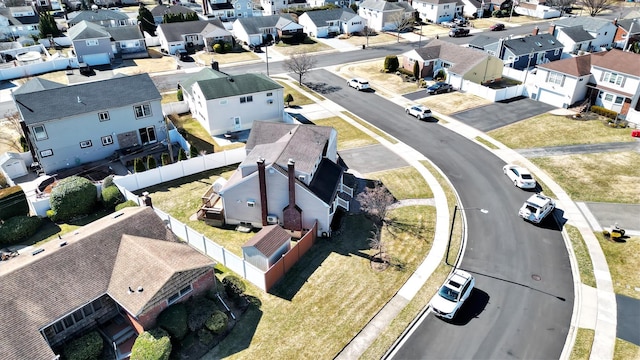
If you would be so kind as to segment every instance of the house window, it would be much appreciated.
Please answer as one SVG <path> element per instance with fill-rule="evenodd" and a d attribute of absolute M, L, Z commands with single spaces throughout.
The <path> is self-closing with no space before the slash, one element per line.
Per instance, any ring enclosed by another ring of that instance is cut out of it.
<path fill-rule="evenodd" d="M 220 100 L 219 104 L 222 105 L 226 105 L 227 104 L 227 100 Z"/>
<path fill-rule="evenodd" d="M 99 114 L 98 112 L 99 120 L 102 121 L 106 121 L 110 120 L 109 113 L 107 112 L 100 112 Z"/>
<path fill-rule="evenodd" d="M 251 96 L 246 96 L 240 97 L 240 103 L 244 103 L 251 102 L 253 101 L 253 97 L 250 95 Z"/>
<path fill-rule="evenodd" d="M 155 133 L 155 128 L 152 126 L 148 127 L 139 129 L 139 132 L 142 143 L 143 144 L 155 143 L 157 140 Z"/>
<path fill-rule="evenodd" d="M 620 96 L 617 96 L 615 100 L 615 104 L 622 104 L 624 100 L 624 98 Z"/>
<path fill-rule="evenodd" d="M 554 72 L 550 72 L 547 81 L 549 83 L 555 84 L 562 85 L 564 77 L 564 75 Z"/>
<path fill-rule="evenodd" d="M 46 149 L 48 150 L 44 150 L 40 151 L 40 155 L 42 158 L 52 156 L 53 154 L 53 153 L 52 149 Z"/>
<path fill-rule="evenodd" d="M 79 322 L 84 319 L 84 316 L 81 309 L 79 309 L 73 313 L 73 317 L 75 321 L 75 322 Z"/>
<path fill-rule="evenodd" d="M 554 51 L 554 55 L 556 55 L 556 57 L 559 53 L 560 49 L 555 49 Z"/>
<path fill-rule="evenodd" d="M 56 334 L 60 333 L 64 331 L 64 327 L 62 323 L 62 322 L 58 321 L 60 322 L 56 322 L 53 326 L 54 330 Z"/>
<path fill-rule="evenodd" d="M 449 6 L 451 5 L 445 5 L 444 4 L 443 9 L 449 9 Z"/>
<path fill-rule="evenodd" d="M 86 141 L 81 141 L 80 143 L 80 147 L 83 148 L 87 148 L 92 146 L 92 144 L 91 140 L 84 140 Z"/>
<path fill-rule="evenodd" d="M 91 305 L 92 304 L 86 304 L 82 309 L 83 312 L 85 317 L 89 316 L 94 313 L 94 311 Z"/>
<path fill-rule="evenodd" d="M 168 305 L 170 305 L 174 303 L 180 299 L 181 298 L 188 294 L 192 291 L 192 285 L 190 284 L 181 289 L 177 292 L 172 295 L 167 299 Z"/>
<path fill-rule="evenodd" d="M 609 73 L 605 73 L 604 77 L 604 81 L 613 84 L 620 85 L 622 84 L 623 76 L 619 74 L 615 73 L 611 73 L 607 72 Z"/>
<path fill-rule="evenodd" d="M 68 328 L 74 325 L 74 321 L 71 314 L 63 319 L 63 321 L 65 328 Z"/>
<path fill-rule="evenodd" d="M 96 311 L 97 311 L 103 307 L 100 299 L 95 299 L 91 304 L 95 312 Z"/>
<path fill-rule="evenodd" d="M 87 47 L 88 46 L 97 46 L 99 45 L 99 41 L 96 39 L 88 39 L 85 42 Z"/>
<path fill-rule="evenodd" d="M 605 101 L 611 102 L 613 99 L 613 95 L 611 94 L 606 94 L 604 98 Z"/>
<path fill-rule="evenodd" d="M 270 92 L 269 91 L 266 95 L 267 97 L 271 97 L 273 94 Z"/>
<path fill-rule="evenodd" d="M 36 140 L 41 141 L 39 140 L 44 140 L 48 138 L 44 125 L 38 125 L 40 126 L 35 126 L 34 125 L 33 130 Z"/>
<path fill-rule="evenodd" d="M 109 135 L 101 138 L 101 139 L 103 146 L 107 146 L 113 144 L 113 139 L 111 135 Z"/>
<path fill-rule="evenodd" d="M 252 208 L 255 207 L 255 201 L 253 200 L 248 200 L 247 202 L 247 206 Z"/>
<path fill-rule="evenodd" d="M 152 115 L 151 113 L 151 109 L 150 104 L 146 104 L 138 105 L 134 106 L 134 111 L 136 118 L 148 117 L 148 116 Z"/>

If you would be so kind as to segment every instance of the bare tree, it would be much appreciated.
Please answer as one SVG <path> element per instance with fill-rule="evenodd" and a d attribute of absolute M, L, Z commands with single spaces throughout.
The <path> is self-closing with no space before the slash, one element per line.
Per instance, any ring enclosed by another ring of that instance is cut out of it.
<path fill-rule="evenodd" d="M 564 15 L 565 9 L 570 8 L 575 4 L 576 0 L 549 0 L 544 4 L 547 6 L 558 9 L 561 13 L 561 17 L 563 13 Z"/>
<path fill-rule="evenodd" d="M 361 210 L 369 216 L 376 225 L 382 225 L 384 224 L 389 206 L 394 203 L 395 200 L 393 196 L 382 183 L 378 182 L 372 189 L 368 187 L 355 198 L 359 202 Z"/>
<path fill-rule="evenodd" d="M 22 136 L 22 129 L 20 125 L 21 119 L 18 112 L 10 112 L 10 111 L 5 114 L 5 119 L 0 120 L 0 127 L 4 128 L 0 133 L 0 144 L 7 146 L 9 148 L 18 152 L 22 152 L 22 147 L 20 143 L 20 136 Z"/>
<path fill-rule="evenodd" d="M 612 8 L 616 1 L 617 0 L 582 0 L 581 4 L 589 13 L 589 15 L 593 17 L 608 9 Z"/>
<path fill-rule="evenodd" d="M 370 231 L 370 235 L 368 239 L 370 248 L 377 251 L 377 256 L 381 263 L 383 260 L 384 244 L 380 235 L 380 231 L 379 227 L 375 224 L 374 225 L 374 229 Z"/>
<path fill-rule="evenodd" d="M 400 33 L 405 30 L 412 28 L 415 20 L 413 15 L 408 17 L 406 15 L 403 10 L 391 15 L 390 19 L 394 26 L 397 33 L 397 42 L 401 41 L 400 40 Z"/>
<path fill-rule="evenodd" d="M 299 52 L 294 54 L 284 61 L 284 65 L 285 69 L 298 75 L 299 79 L 299 85 L 302 85 L 302 80 L 303 76 L 313 68 L 316 64 L 316 59 L 306 54 L 306 53 Z"/>

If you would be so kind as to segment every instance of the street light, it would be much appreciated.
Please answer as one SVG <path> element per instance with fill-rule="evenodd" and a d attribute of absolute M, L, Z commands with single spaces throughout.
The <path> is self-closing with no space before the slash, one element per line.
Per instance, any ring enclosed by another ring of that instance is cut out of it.
<path fill-rule="evenodd" d="M 445 263 L 448 265 L 453 266 L 456 264 L 449 264 L 448 261 L 449 252 L 450 252 L 451 243 L 454 227 L 456 216 L 458 210 L 462 211 L 467 210 L 479 210 L 481 213 L 486 214 L 490 211 L 487 210 L 482 208 L 460 208 L 456 205 L 455 204 L 453 215 L 450 232 L 447 247 L 445 259 Z"/>

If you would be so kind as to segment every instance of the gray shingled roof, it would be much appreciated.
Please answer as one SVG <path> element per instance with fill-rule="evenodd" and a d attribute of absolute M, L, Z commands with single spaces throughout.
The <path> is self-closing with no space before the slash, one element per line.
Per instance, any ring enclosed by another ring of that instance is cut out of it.
<path fill-rule="evenodd" d="M 611 20 L 603 19 L 595 17 L 587 16 L 581 16 L 577 17 L 568 17 L 559 19 L 555 21 L 556 26 L 565 27 L 582 26 L 586 31 L 593 32 L 597 32 L 604 26 L 611 22 Z"/>
<path fill-rule="evenodd" d="M 577 43 L 586 41 L 590 41 L 595 38 L 581 26 L 574 26 L 570 27 L 562 27 L 557 30 L 564 33 L 572 40 Z"/>
<path fill-rule="evenodd" d="M 100 81 L 79 84 L 23 93 L 18 92 L 14 97 L 16 105 L 20 111 L 23 119 L 27 125 L 88 113 L 95 113 L 106 110 L 161 99 L 161 95 L 147 73 L 129 76 L 122 76 Z"/>
<path fill-rule="evenodd" d="M 399 2 L 390 2 L 383 0 L 365 0 L 360 4 L 359 8 L 367 9 L 384 12 L 385 11 L 396 11 L 401 9 L 406 10 L 406 6 L 404 6 Z"/>
<path fill-rule="evenodd" d="M 340 166 L 326 158 L 323 158 L 312 181 L 309 185 L 310 190 L 323 201 L 328 204 L 330 204 L 336 195 L 337 191 L 337 185 L 339 182 L 343 172 L 343 170 Z"/>
<path fill-rule="evenodd" d="M 618 20 L 617 22 L 617 26 L 623 29 L 627 32 L 629 31 L 632 23 L 639 19 L 635 19 L 631 18 L 630 19 L 626 19 Z M 633 33 L 635 34 L 639 32 L 640 32 L 640 21 L 637 21 L 633 27 Z"/>
<path fill-rule="evenodd" d="M 269 225 L 264 227 L 258 232 L 242 246 L 243 248 L 248 247 L 254 247 L 263 254 L 267 258 L 274 254 L 281 246 L 291 240 L 291 235 L 281 227 L 278 225 Z"/>
<path fill-rule="evenodd" d="M 573 57 L 560 60 L 553 61 L 546 64 L 537 65 L 538 68 L 546 69 L 565 74 L 577 77 L 585 76 L 591 74 L 591 54 L 581 56 Z"/>
<path fill-rule="evenodd" d="M 483 35 L 477 35 L 473 37 L 469 43 L 469 46 L 472 47 L 484 49 L 488 45 L 496 43 L 499 41 L 499 38 Z"/>
<path fill-rule="evenodd" d="M 154 17 L 161 17 L 167 14 L 186 14 L 197 13 L 188 7 L 180 5 L 159 5 L 152 8 L 151 12 Z"/>
<path fill-rule="evenodd" d="M 11 8 L 0 8 L 0 14 L 8 19 L 10 25 L 25 25 L 34 24 L 34 25 L 39 23 L 39 16 L 36 11 L 34 16 L 30 16 L 14 17 L 11 13 Z M 12 7 L 17 9 L 21 8 L 32 9 L 32 7 L 28 6 L 22 7 Z"/>
<path fill-rule="evenodd" d="M 414 51 L 424 60 L 442 59 L 453 64 L 449 70 L 457 74 L 464 74 L 491 55 L 477 49 L 464 47 L 441 40 L 436 39 L 431 41 L 425 46 Z"/>
<path fill-rule="evenodd" d="M 28 93 L 32 92 L 58 88 L 67 87 L 65 85 L 38 77 L 35 77 L 16 89 L 13 93 L 15 95 Z"/>
<path fill-rule="evenodd" d="M 204 20 L 160 24 L 159 27 L 164 35 L 165 39 L 169 42 L 174 42 L 183 40 L 183 35 L 192 34 L 201 34 L 206 28 L 208 32 L 212 32 L 211 25 L 222 30 L 226 31 L 227 35 L 232 35 L 224 27 L 223 23 L 218 19 L 212 19 L 214 20 L 202 21 Z"/>
<path fill-rule="evenodd" d="M 115 41 L 136 40 L 140 39 L 144 39 L 144 37 L 138 26 L 133 25 L 131 26 L 127 26 L 109 27 L 103 28 L 111 35 L 111 40 Z"/>
<path fill-rule="evenodd" d="M 71 40 L 80 40 L 102 38 L 109 38 L 112 36 L 105 29 L 104 27 L 92 22 L 85 21 L 81 21 L 76 25 L 72 27 L 67 31 L 68 35 Z"/>
<path fill-rule="evenodd" d="M 259 16 L 255 16 L 242 18 L 238 18 L 236 21 L 243 26 L 247 34 L 262 34 L 262 29 L 276 27 L 280 23 L 281 25 L 281 20 L 289 23 L 294 21 L 289 14 L 281 14 L 283 15 Z"/>
<path fill-rule="evenodd" d="M 248 74 L 230 75 L 226 77 L 206 80 L 197 81 L 197 86 L 199 86 L 206 100 L 208 100 L 261 92 L 283 88 L 284 87 L 263 74 L 255 73 L 246 73 Z"/>
<path fill-rule="evenodd" d="M 39 330 L 89 302 L 107 293 L 110 283 L 120 281 L 125 274 L 130 281 L 134 281 L 150 291 L 148 296 L 153 295 L 151 290 L 162 286 L 167 279 L 160 277 L 141 277 L 148 272 L 145 268 L 159 262 L 160 250 L 171 254 L 159 264 L 192 269 L 196 266 L 212 266 L 213 262 L 185 244 L 177 243 L 175 237 L 151 208 L 134 207 L 126 209 L 98 220 L 62 237 L 68 244 L 62 248 L 58 246 L 58 241 L 52 241 L 40 246 L 46 251 L 37 255 L 24 254 L 0 264 L 0 277 L 3 292 L 0 301 L 3 316 L 0 328 L 0 358 L 7 360 L 51 360 L 55 356 Z M 122 246 L 133 254 L 126 254 L 129 258 L 126 271 L 113 271 Z M 148 239 L 141 240 L 148 248 L 134 243 L 143 237 Z M 116 301 L 127 303 L 128 299 L 116 296 Z M 126 234 L 134 237 L 126 241 Z M 179 254 L 174 260 L 174 254 Z"/>
<path fill-rule="evenodd" d="M 513 54 L 517 56 L 529 54 L 533 48 L 534 52 L 539 52 L 562 48 L 565 46 L 560 42 L 551 34 L 539 34 L 537 35 L 527 36 L 520 38 L 505 40 L 503 45 L 507 48 L 510 49 Z"/>
<path fill-rule="evenodd" d="M 331 21 L 340 20 L 344 21 L 348 20 L 352 18 L 357 15 L 350 9 L 348 8 L 343 9 L 339 8 L 335 9 L 319 10 L 309 11 L 305 12 L 305 13 L 315 25 L 320 27 L 327 26 L 327 22 Z"/>
<path fill-rule="evenodd" d="M 69 26 L 74 26 L 80 22 L 85 20 L 91 22 L 97 22 L 114 20 L 119 21 L 126 21 L 130 18 L 126 14 L 116 11 L 104 9 L 100 9 L 96 10 L 89 10 L 81 11 L 77 12 L 73 18 L 68 21 Z"/>

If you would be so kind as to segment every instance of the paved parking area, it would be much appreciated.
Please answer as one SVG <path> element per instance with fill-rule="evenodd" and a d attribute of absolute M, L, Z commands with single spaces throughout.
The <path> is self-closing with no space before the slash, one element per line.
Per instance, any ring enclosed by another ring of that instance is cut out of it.
<path fill-rule="evenodd" d="M 398 168 L 408 166 L 408 164 L 399 156 L 382 145 L 373 145 L 363 147 L 339 151 L 340 156 L 350 169 L 354 170 L 361 174 L 370 173 Z"/>
<path fill-rule="evenodd" d="M 460 121 L 481 131 L 485 132 L 499 128 L 552 110 L 557 108 L 547 104 L 526 98 L 522 98 L 506 102 L 499 102 L 452 114 L 450 116 Z"/>

